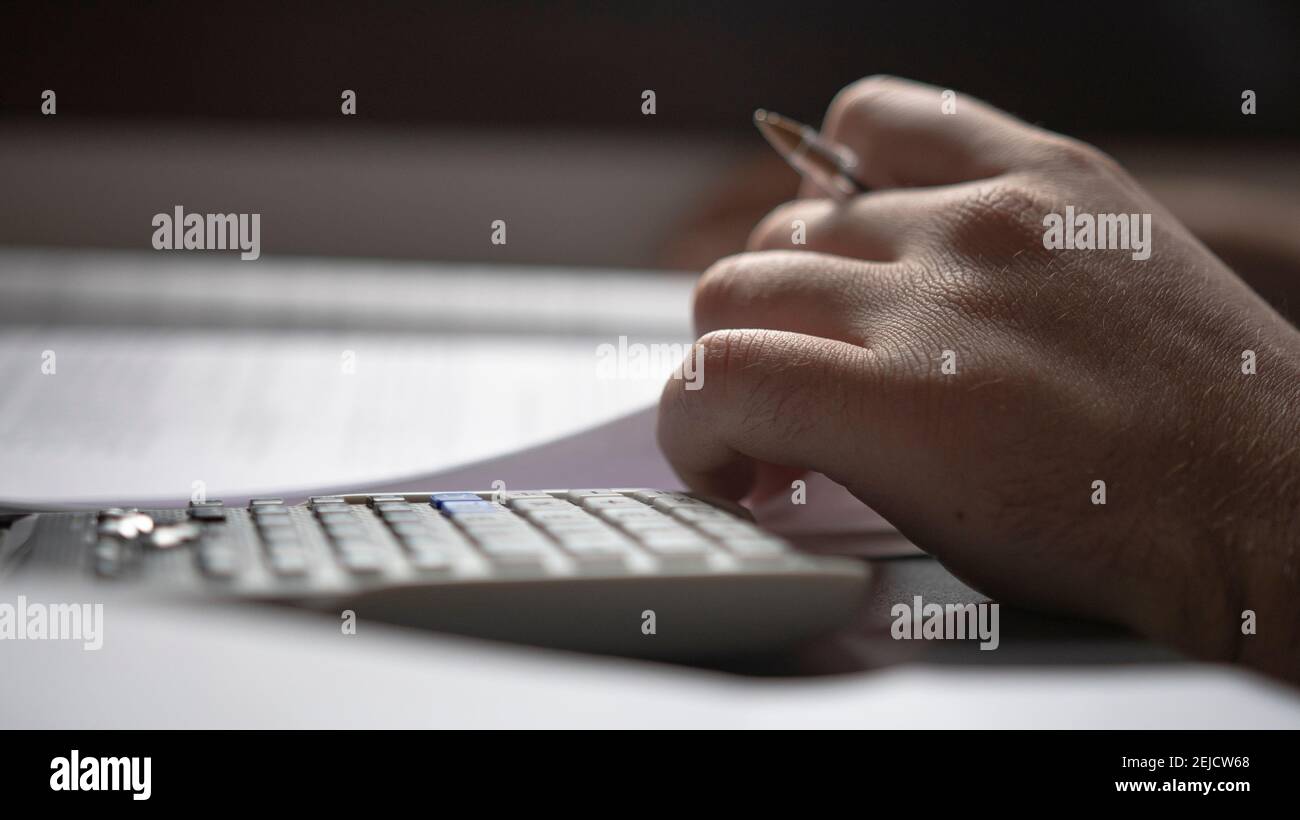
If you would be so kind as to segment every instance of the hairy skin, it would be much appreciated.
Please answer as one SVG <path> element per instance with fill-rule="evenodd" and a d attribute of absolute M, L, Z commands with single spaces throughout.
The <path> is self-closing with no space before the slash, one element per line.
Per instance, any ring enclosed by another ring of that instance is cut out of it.
<path fill-rule="evenodd" d="M 817 470 L 845 486 L 970 584 L 1003 602 L 1114 621 L 1205 658 L 1240 661 L 1300 681 L 1300 335 L 1106 156 L 1083 143 L 1029 126 L 974 100 L 960 97 L 953 117 L 940 113 L 940 89 L 878 76 L 845 88 L 831 105 L 823 133 L 860 153 L 862 180 L 874 190 L 844 203 L 805 198 L 778 208 L 753 231 L 749 252 L 716 262 L 698 282 L 695 312 L 708 388 L 693 392 L 670 380 L 660 406 L 659 439 L 668 458 L 689 486 L 732 499 L 772 492 L 805 470 Z M 1045 250 L 1043 217 L 1069 205 L 1080 213 L 1152 214 L 1151 257 L 1143 262 L 1126 250 Z M 1257 613 L 1258 634 L 1242 635 L 1242 612 Z M 1257 374 L 1242 374 L 1242 351 L 1256 351 Z M 806 224 L 806 245 L 791 244 L 795 219 Z M 943 350 L 955 353 L 956 374 L 942 373 Z M 1092 503 L 1096 480 L 1105 481 L 1106 504 Z"/>

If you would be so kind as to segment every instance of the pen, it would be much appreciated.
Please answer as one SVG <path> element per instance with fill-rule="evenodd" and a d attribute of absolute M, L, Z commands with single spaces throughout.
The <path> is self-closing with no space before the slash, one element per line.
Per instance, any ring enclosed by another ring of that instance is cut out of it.
<path fill-rule="evenodd" d="M 803 177 L 812 181 L 832 197 L 843 199 L 868 189 L 855 178 L 859 160 L 851 149 L 823 138 L 815 129 L 764 109 L 757 109 L 754 114 L 754 124 L 777 152 Z"/>

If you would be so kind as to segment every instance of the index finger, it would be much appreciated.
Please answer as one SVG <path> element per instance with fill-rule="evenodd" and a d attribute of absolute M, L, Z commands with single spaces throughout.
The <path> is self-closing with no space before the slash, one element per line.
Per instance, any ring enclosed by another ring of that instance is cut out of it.
<path fill-rule="evenodd" d="M 870 189 L 954 184 L 993 177 L 1034 163 L 1041 153 L 1048 134 L 974 98 L 946 89 L 891 77 L 873 76 L 854 83 L 838 93 L 828 108 L 821 135 L 852 150 L 858 158 L 857 178 Z M 804 196 L 817 195 L 806 183 L 800 193 Z"/>

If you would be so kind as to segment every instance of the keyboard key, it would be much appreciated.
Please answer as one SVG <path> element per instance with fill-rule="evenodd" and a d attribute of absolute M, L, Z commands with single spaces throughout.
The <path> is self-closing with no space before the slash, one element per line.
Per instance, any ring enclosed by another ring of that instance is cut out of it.
<path fill-rule="evenodd" d="M 606 496 L 615 497 L 623 497 L 616 490 L 610 489 L 579 489 L 575 490 L 569 490 L 565 494 L 568 499 L 576 503 L 580 503 L 586 498 Z"/>
<path fill-rule="evenodd" d="M 527 520 L 538 523 L 547 521 L 578 520 L 592 520 L 591 515 L 574 505 L 562 501 L 562 506 L 557 508 L 543 508 L 531 510 L 521 513 Z"/>
<path fill-rule="evenodd" d="M 543 532 L 556 539 L 563 537 L 583 535 L 591 536 L 600 535 L 607 535 L 615 532 L 612 528 L 601 526 L 580 525 L 576 524 L 562 524 L 558 526 L 545 528 Z"/>
<path fill-rule="evenodd" d="M 355 529 L 360 530 L 361 523 L 358 518 L 351 516 L 346 517 L 332 518 L 328 520 L 321 521 L 321 526 L 328 532 L 332 533 L 336 530 L 341 532 L 351 529 Z"/>
<path fill-rule="evenodd" d="M 467 529 L 529 529 L 524 520 L 511 515 L 506 515 L 491 513 L 469 513 L 456 515 L 454 519 L 455 523 Z"/>
<path fill-rule="evenodd" d="M 524 513 L 547 511 L 577 511 L 576 507 L 569 502 L 562 499 L 549 497 L 545 498 L 527 498 L 509 502 L 511 509 Z"/>
<path fill-rule="evenodd" d="M 412 552 L 437 549 L 440 544 L 444 543 L 427 534 L 420 533 L 401 536 L 398 539 L 400 544 L 407 550 Z"/>
<path fill-rule="evenodd" d="M 521 523 L 514 523 L 513 525 L 500 527 L 496 526 L 469 528 L 465 531 L 475 542 L 481 542 L 486 540 L 501 541 L 511 540 L 525 542 L 545 543 L 546 539 L 538 530 Z"/>
<path fill-rule="evenodd" d="M 250 510 L 261 507 L 279 507 L 283 508 L 284 503 L 282 498 L 257 498 L 249 500 L 249 506 Z"/>
<path fill-rule="evenodd" d="M 219 506 L 198 506 L 189 508 L 189 514 L 191 518 L 198 521 L 213 522 L 223 522 L 226 518 L 226 513 L 225 509 Z"/>
<path fill-rule="evenodd" d="M 599 526 L 595 527 L 574 528 L 557 530 L 551 533 L 552 537 L 561 544 L 582 543 L 607 543 L 625 545 L 629 543 L 629 539 L 611 528 Z"/>
<path fill-rule="evenodd" d="M 515 501 L 530 499 L 552 499 L 553 497 L 548 493 L 544 491 L 513 491 L 503 493 L 503 498 L 507 503 Z"/>
<path fill-rule="evenodd" d="M 788 552 L 784 543 L 776 539 L 768 537 L 753 536 L 741 538 L 733 538 L 724 540 L 723 545 L 731 552 L 742 558 L 777 558 L 785 556 Z"/>
<path fill-rule="evenodd" d="M 341 496 L 316 496 L 309 499 L 310 505 L 314 508 L 319 505 L 324 504 L 346 504 L 346 499 Z"/>
<path fill-rule="evenodd" d="M 626 567 L 628 559 L 628 552 L 624 548 L 598 544 L 592 545 L 576 544 L 565 548 L 567 553 L 585 569 L 612 570 Z"/>
<path fill-rule="evenodd" d="M 506 512 L 505 508 L 488 501 L 477 499 L 473 501 L 465 500 L 453 500 L 444 502 L 438 507 L 444 514 L 456 517 L 464 514 Z"/>
<path fill-rule="evenodd" d="M 450 565 L 449 559 L 440 551 L 424 549 L 410 551 L 408 560 L 414 568 L 424 571 L 436 571 L 448 569 Z"/>
<path fill-rule="evenodd" d="M 701 535 L 681 526 L 676 526 L 669 528 L 651 527 L 632 533 L 635 540 L 645 545 L 681 543 L 697 544 L 706 548 L 710 545 L 710 541 Z"/>
<path fill-rule="evenodd" d="M 691 522 L 718 521 L 738 521 L 738 517 L 730 513 L 711 506 L 699 506 L 689 505 L 670 508 L 668 512 L 673 517 L 682 521 Z"/>
<path fill-rule="evenodd" d="M 700 536 L 689 528 L 665 517 L 661 517 L 657 519 L 633 519 L 619 522 L 619 526 L 625 531 L 639 536 L 651 533 L 667 533 L 702 540 Z"/>
<path fill-rule="evenodd" d="M 279 575 L 296 576 L 306 574 L 308 568 L 307 553 L 300 547 L 279 547 L 268 551 L 268 556 L 272 570 Z"/>
<path fill-rule="evenodd" d="M 324 502 L 313 505 L 313 510 L 318 516 L 327 513 L 352 512 L 352 505 L 342 502 Z"/>
<path fill-rule="evenodd" d="M 696 522 L 695 526 L 699 530 L 719 538 L 748 538 L 763 535 L 763 531 L 757 527 L 733 518 L 728 520 L 709 520 Z"/>
<path fill-rule="evenodd" d="M 663 497 L 669 495 L 667 491 L 652 490 L 647 489 L 643 490 L 634 490 L 630 492 L 631 496 L 640 502 L 648 504 L 652 503 L 655 498 Z"/>
<path fill-rule="evenodd" d="M 449 538 L 442 535 L 414 534 L 399 537 L 398 541 L 407 551 L 416 551 L 424 549 L 435 549 L 451 554 L 468 544 L 468 540 L 460 536 Z"/>
<path fill-rule="evenodd" d="M 533 548 L 544 546 L 547 542 L 546 538 L 539 532 L 530 528 L 521 529 L 493 529 L 468 532 L 470 537 L 476 544 L 481 545 L 489 544 L 501 546 L 507 546 L 513 544 L 523 545 Z"/>
<path fill-rule="evenodd" d="M 483 551 L 493 555 L 534 555 L 539 557 L 545 553 L 545 543 L 538 541 L 525 541 L 514 539 L 487 538 L 487 539 L 475 539 L 476 546 Z"/>
<path fill-rule="evenodd" d="M 627 521 L 658 521 L 673 524 L 672 519 L 662 513 L 638 503 L 634 507 L 624 506 L 611 506 L 598 510 L 598 515 L 603 519 L 616 523 Z"/>
<path fill-rule="evenodd" d="M 378 573 L 382 567 L 378 555 L 373 551 L 348 550 L 340 553 L 340 561 L 349 571 L 360 574 Z"/>
<path fill-rule="evenodd" d="M 465 536 L 453 530 L 452 531 L 405 535 L 399 536 L 398 540 L 409 549 L 414 549 L 416 543 L 430 543 L 444 550 L 455 550 L 458 546 L 466 545 L 468 541 Z"/>
<path fill-rule="evenodd" d="M 523 542 L 515 540 L 502 540 L 491 539 L 477 541 L 478 548 L 494 560 L 515 562 L 540 563 L 545 554 L 544 545 L 539 542 Z"/>
<path fill-rule="evenodd" d="M 349 551 L 362 552 L 374 552 L 374 546 L 371 541 L 363 537 L 353 536 L 344 536 L 339 538 L 334 539 L 334 548 L 340 553 Z"/>
<path fill-rule="evenodd" d="M 651 531 L 639 535 L 637 539 L 641 546 L 658 555 L 683 555 L 706 554 L 710 551 L 710 545 L 706 540 L 688 532 L 684 533 Z"/>
<path fill-rule="evenodd" d="M 623 554 L 627 552 L 631 545 L 629 541 L 615 533 L 595 531 L 593 532 L 576 532 L 557 534 L 555 539 L 565 550 L 578 554 L 606 553 L 615 554 Z"/>
<path fill-rule="evenodd" d="M 605 532 L 609 533 L 616 532 L 611 526 L 595 519 L 588 518 L 584 520 L 561 520 L 538 522 L 545 531 L 554 535 L 573 532 Z"/>
<path fill-rule="evenodd" d="M 423 521 L 414 521 L 408 522 L 402 521 L 393 523 L 390 526 L 391 531 L 399 538 L 406 535 L 426 535 L 432 531 Z"/>
<path fill-rule="evenodd" d="M 291 525 L 287 526 L 266 527 L 259 530 L 259 534 L 264 542 L 284 544 L 287 543 L 297 543 L 301 541 L 297 529 Z"/>
<path fill-rule="evenodd" d="M 634 499 L 620 495 L 594 496 L 583 498 L 580 503 L 583 508 L 592 511 L 613 508 L 624 508 L 647 509 L 644 505 Z"/>
<path fill-rule="evenodd" d="M 678 495 L 665 495 L 652 500 L 652 506 L 662 511 L 670 513 L 674 509 L 687 507 L 705 509 L 717 509 L 711 505 L 701 500 L 686 496 Z"/>
<path fill-rule="evenodd" d="M 289 537 L 297 538 L 297 529 L 292 520 L 286 519 L 275 519 L 258 522 L 258 532 L 262 537 L 267 539 Z"/>
<path fill-rule="evenodd" d="M 105 538 L 98 540 L 94 548 L 92 564 L 96 574 L 105 577 L 113 577 L 121 574 L 124 567 L 123 554 L 125 548 L 121 541 L 110 538 Z"/>
<path fill-rule="evenodd" d="M 393 503 L 407 504 L 405 496 L 396 494 L 382 494 L 380 495 L 373 495 L 368 498 L 368 504 L 373 507 L 378 508 L 380 504 Z"/>
<path fill-rule="evenodd" d="M 445 503 L 460 502 L 482 502 L 483 500 L 477 494 L 469 492 L 446 492 L 442 493 L 435 493 L 430 496 L 430 502 L 437 508 L 442 509 Z"/>
<path fill-rule="evenodd" d="M 398 502 L 390 501 L 376 502 L 373 507 L 376 512 L 380 514 L 402 512 L 414 512 L 415 508 L 406 502 L 402 501 Z"/>
<path fill-rule="evenodd" d="M 280 505 L 262 505 L 250 508 L 250 513 L 255 520 L 261 521 L 269 519 L 282 518 L 288 518 L 291 514 L 287 507 Z"/>
<path fill-rule="evenodd" d="M 384 511 L 380 513 L 383 520 L 390 525 L 401 523 L 405 523 L 418 522 L 422 520 L 420 516 L 412 510 L 406 510 Z"/>
<path fill-rule="evenodd" d="M 337 541 L 362 541 L 368 543 L 365 531 L 358 524 L 348 524 L 339 523 L 326 526 L 326 531 L 332 540 Z"/>
<path fill-rule="evenodd" d="M 191 500 L 188 505 L 190 509 L 209 507 L 223 507 L 225 503 L 221 500 L 217 500 Z"/>
<path fill-rule="evenodd" d="M 258 531 L 261 539 L 264 544 L 299 544 L 302 540 L 297 530 L 292 528 L 272 528 Z"/>
<path fill-rule="evenodd" d="M 463 542 L 465 538 L 464 532 L 460 528 L 447 524 L 439 523 L 429 527 L 425 522 L 413 522 L 393 524 L 392 531 L 399 538 L 406 535 L 425 535 L 449 542 Z"/>
<path fill-rule="evenodd" d="M 238 572 L 238 554 L 227 542 L 201 542 L 196 552 L 197 560 L 201 570 L 210 577 L 227 578 L 233 577 Z"/>

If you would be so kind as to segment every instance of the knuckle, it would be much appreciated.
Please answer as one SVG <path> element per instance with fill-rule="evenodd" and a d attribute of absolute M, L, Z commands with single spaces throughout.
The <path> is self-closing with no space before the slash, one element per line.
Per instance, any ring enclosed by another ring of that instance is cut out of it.
<path fill-rule="evenodd" d="M 701 370 L 710 388 L 699 392 L 698 400 L 704 408 L 719 409 L 737 405 L 736 394 L 738 390 L 752 392 L 752 386 L 745 387 L 745 376 L 756 360 L 764 343 L 764 331 L 744 329 L 715 330 L 705 334 L 696 341 Z M 747 398 L 739 403 L 746 406 L 751 404 Z"/>
<path fill-rule="evenodd" d="M 807 203 L 795 201 L 784 203 L 775 208 L 759 222 L 750 235 L 748 246 L 751 250 L 789 246 L 792 227 L 795 219 L 803 219 L 808 222 Z"/>
<path fill-rule="evenodd" d="M 724 379 L 730 374 L 743 371 L 754 362 L 766 344 L 765 337 L 770 336 L 770 331 L 747 329 L 726 329 L 708 332 L 697 340 L 696 344 L 703 352 L 702 357 L 703 365 Z"/>
<path fill-rule="evenodd" d="M 1071 171 L 1085 173 L 1105 173 L 1116 174 L 1122 171 L 1120 164 L 1106 153 L 1089 143 L 1063 135 L 1052 134 L 1046 138 L 1044 147 L 1049 160 L 1054 166 Z"/>
<path fill-rule="evenodd" d="M 828 120 L 842 123 L 851 122 L 858 124 L 871 121 L 870 114 L 877 109 L 884 100 L 907 87 L 905 82 L 889 75 L 877 74 L 860 79 L 841 89 L 832 100 L 828 110 Z"/>
<path fill-rule="evenodd" d="M 1053 208 L 1052 200 L 1045 188 L 1020 181 L 1007 180 L 979 187 L 960 207 L 955 245 L 960 249 L 1002 253 L 1009 252 L 1014 253 L 1034 247 L 1041 248 L 1042 220 Z"/>
<path fill-rule="evenodd" d="M 1000 220 L 1010 217 L 1016 217 L 1045 207 L 1045 196 L 1039 189 L 1019 181 L 1007 181 L 980 188 L 974 197 L 974 207 L 985 215 Z"/>
<path fill-rule="evenodd" d="M 785 343 L 786 334 L 770 330 L 744 328 L 711 331 L 698 338 L 696 345 L 702 352 L 700 356 L 701 367 L 708 373 L 708 377 L 718 389 L 714 394 L 734 394 L 738 391 L 752 393 L 761 387 L 767 377 L 787 368 L 801 366 L 800 356 Z"/>
<path fill-rule="evenodd" d="M 694 314 L 697 327 L 705 326 L 722 312 L 733 301 L 736 283 L 743 274 L 743 269 L 753 263 L 745 253 L 721 259 L 709 267 L 697 281 L 694 292 Z"/>

